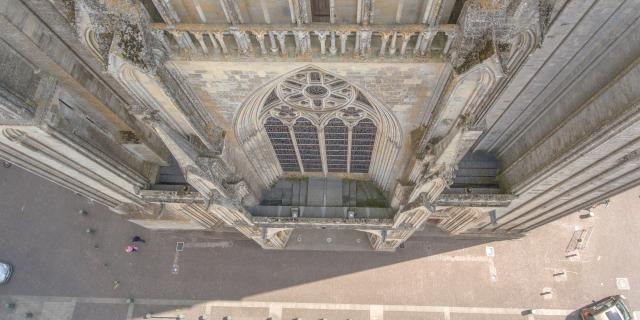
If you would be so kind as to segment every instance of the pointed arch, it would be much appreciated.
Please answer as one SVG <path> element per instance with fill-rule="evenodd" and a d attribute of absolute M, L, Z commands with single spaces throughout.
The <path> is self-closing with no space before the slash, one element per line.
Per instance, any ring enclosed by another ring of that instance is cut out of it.
<path fill-rule="evenodd" d="M 275 119 L 289 130 L 293 146 L 297 153 L 299 172 L 320 172 L 326 175 L 341 172 L 348 174 L 352 168 L 357 168 L 354 173 L 366 174 L 384 190 L 391 189 L 393 164 L 398 156 L 402 143 L 402 132 L 398 121 L 389 109 L 373 96 L 341 77 L 312 65 L 309 65 L 287 73 L 258 89 L 245 101 L 236 114 L 234 124 L 237 139 L 265 187 L 269 186 L 285 172 L 291 171 L 294 166 L 289 162 L 284 163 L 279 159 L 285 159 L 279 149 L 271 146 L 274 133 L 270 134 L 264 124 L 267 119 Z M 352 153 L 351 148 L 351 136 L 354 129 L 362 131 L 364 127 L 375 128 L 375 134 L 366 136 L 367 147 L 370 151 L 366 160 L 367 155 Z M 361 162 L 350 165 L 344 158 L 357 155 Z M 348 146 L 344 146 L 346 127 Z M 288 154 L 286 159 L 290 160 L 292 154 Z"/>
<path fill-rule="evenodd" d="M 297 154 L 294 147 L 293 140 L 289 128 L 286 126 L 279 120 L 273 117 L 270 117 L 265 120 L 264 126 L 282 170 L 286 172 L 299 172 L 300 170 Z"/>
<path fill-rule="evenodd" d="M 368 172 L 369 170 L 377 129 L 372 120 L 366 118 L 359 121 L 352 129 L 352 143 L 350 159 L 350 172 Z"/>

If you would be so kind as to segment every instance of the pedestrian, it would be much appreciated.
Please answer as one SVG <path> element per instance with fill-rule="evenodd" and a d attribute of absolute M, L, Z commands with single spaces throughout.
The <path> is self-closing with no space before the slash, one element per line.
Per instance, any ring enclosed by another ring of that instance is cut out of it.
<path fill-rule="evenodd" d="M 132 240 L 133 243 L 137 242 L 146 243 L 146 241 L 140 237 L 136 235 L 136 236 L 133 237 Z"/>
<path fill-rule="evenodd" d="M 134 244 L 133 243 L 129 245 L 125 248 L 125 250 L 126 252 L 132 254 L 137 251 L 138 251 L 139 247 Z"/>

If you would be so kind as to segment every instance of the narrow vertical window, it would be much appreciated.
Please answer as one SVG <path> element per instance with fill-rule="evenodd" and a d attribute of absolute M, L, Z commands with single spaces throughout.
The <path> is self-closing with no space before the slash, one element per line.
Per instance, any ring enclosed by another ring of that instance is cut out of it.
<path fill-rule="evenodd" d="M 330 0 L 311 0 L 312 22 L 330 22 Z"/>
<path fill-rule="evenodd" d="M 352 130 L 352 139 L 351 160 L 350 171 L 353 173 L 367 173 L 369 169 L 373 147 L 375 142 L 375 137 L 377 129 L 374 123 L 369 119 L 362 119 Z"/>
<path fill-rule="evenodd" d="M 266 120 L 264 125 L 268 136 L 283 171 L 288 172 L 299 172 L 300 170 L 294 147 L 291 138 L 288 127 L 283 124 L 280 120 L 271 117 Z"/>
<path fill-rule="evenodd" d="M 348 150 L 348 129 L 342 121 L 336 118 L 329 121 L 324 128 L 325 143 L 327 164 L 327 168 L 329 172 L 347 172 Z"/>
<path fill-rule="evenodd" d="M 316 126 L 308 120 L 304 118 L 299 118 L 296 122 L 293 127 L 297 145 L 300 155 L 303 167 L 305 172 L 322 172 L 322 160 L 321 160 L 319 143 L 318 134 Z"/>

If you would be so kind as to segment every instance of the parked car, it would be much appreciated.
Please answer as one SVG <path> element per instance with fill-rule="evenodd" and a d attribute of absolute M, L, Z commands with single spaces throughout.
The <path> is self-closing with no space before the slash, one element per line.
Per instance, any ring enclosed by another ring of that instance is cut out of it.
<path fill-rule="evenodd" d="M 13 269 L 12 265 L 6 262 L 1 262 L 0 260 L 0 285 L 3 284 L 7 283 L 10 279 L 12 275 L 13 271 Z"/>
<path fill-rule="evenodd" d="M 605 298 L 586 307 L 580 310 L 580 315 L 582 320 L 633 320 L 634 318 L 624 296 L 620 295 L 616 295 Z"/>

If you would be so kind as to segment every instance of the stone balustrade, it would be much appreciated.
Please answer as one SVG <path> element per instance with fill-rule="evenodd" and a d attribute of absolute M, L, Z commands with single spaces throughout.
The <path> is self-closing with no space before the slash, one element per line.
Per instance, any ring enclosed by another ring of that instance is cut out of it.
<path fill-rule="evenodd" d="M 314 58 L 329 59 L 371 59 L 375 60 L 392 59 L 409 62 L 417 60 L 440 59 L 446 55 L 456 34 L 456 25 L 443 25 L 432 27 L 420 24 L 388 25 L 362 25 L 315 23 L 299 25 L 242 24 L 238 25 L 180 24 L 172 25 L 157 23 L 150 25 L 152 32 L 174 59 L 217 60 L 252 58 L 310 59 Z"/>

